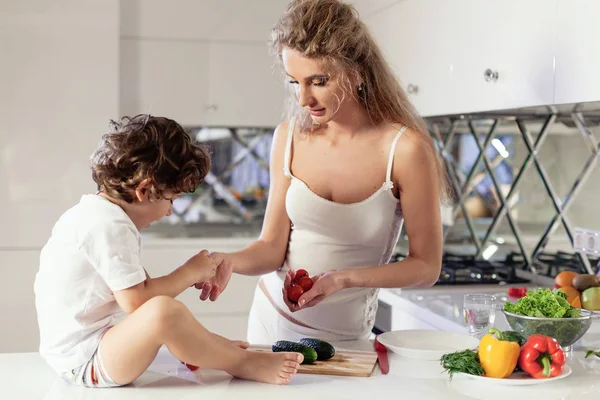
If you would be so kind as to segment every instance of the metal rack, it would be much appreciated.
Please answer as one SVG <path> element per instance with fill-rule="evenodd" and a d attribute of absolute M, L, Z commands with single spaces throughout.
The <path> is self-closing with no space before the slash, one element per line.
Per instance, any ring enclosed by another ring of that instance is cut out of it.
<path fill-rule="evenodd" d="M 455 218 L 461 210 L 472 242 L 476 250 L 475 256 L 480 258 L 501 220 L 506 219 L 527 266 L 535 273 L 535 261 L 543 251 L 552 235 L 562 224 L 572 245 L 574 238 L 574 229 L 566 214 L 567 211 L 596 166 L 600 155 L 600 144 L 590 131 L 589 126 L 600 124 L 600 102 L 554 107 L 541 107 L 509 111 L 471 114 L 442 116 L 427 119 L 433 138 L 444 161 L 455 197 L 453 212 Z M 590 155 L 565 196 L 560 198 L 550 183 L 548 175 L 538 159 L 539 150 L 547 137 L 551 127 L 555 127 L 559 124 L 563 127 L 576 128 L 590 151 Z M 523 243 L 523 236 L 516 222 L 509 205 L 522 183 L 524 174 L 532 165 L 536 170 L 556 213 L 548 222 L 533 250 L 529 253 Z M 501 126 L 511 126 L 522 139 L 528 152 L 521 165 L 512 165 L 516 172 L 508 193 L 504 197 L 494 170 L 496 160 L 490 160 L 485 151 L 493 140 Z M 472 189 L 474 179 L 481 178 L 476 173 L 482 163 L 485 175 L 489 176 L 499 200 L 499 207 L 493 216 L 492 221 L 482 239 L 477 234 L 473 220 L 467 211 L 465 201 Z M 452 147 L 455 137 L 464 134 L 471 135 L 475 140 L 479 153 L 471 170 L 464 174 L 452 153 Z M 579 251 L 578 256 L 588 273 L 593 273 L 593 269 L 587 257 Z M 527 125 L 539 125 L 537 136 Z"/>
<path fill-rule="evenodd" d="M 455 201 L 452 211 L 455 221 L 458 213 L 462 213 L 469 239 L 475 249 L 474 255 L 481 259 L 503 220 L 507 221 L 518 251 L 522 257 L 527 268 L 536 273 L 535 264 L 547 245 L 549 240 L 559 227 L 563 227 L 572 246 L 574 238 L 574 227 L 566 214 L 597 164 L 600 156 L 600 144 L 590 131 L 589 127 L 600 125 L 600 101 L 573 105 L 536 107 L 532 108 L 494 112 L 441 116 L 425 118 L 447 169 L 450 183 L 455 195 Z M 185 209 L 178 210 L 181 217 L 196 205 L 216 195 L 221 199 L 221 207 L 228 215 L 229 220 L 222 222 L 242 229 L 246 226 L 254 225 L 262 219 L 266 197 L 258 205 L 250 206 L 238 197 L 227 186 L 227 179 L 242 161 L 250 157 L 256 160 L 262 169 L 269 170 L 268 159 L 254 151 L 262 136 L 272 134 L 272 128 L 219 128 L 218 136 L 197 137 L 201 141 L 221 140 L 239 143 L 241 150 L 231 160 L 226 167 L 215 174 L 208 175 L 202 188 Z M 561 130 L 584 141 L 591 154 L 564 197 L 559 197 L 538 157 L 539 151 L 547 137 Z M 555 213 L 540 232 L 533 250 L 529 252 L 524 245 L 523 236 L 512 210 L 512 205 L 524 180 L 525 172 L 533 167 L 543 184 L 546 196 L 550 200 Z M 519 166 L 512 162 L 515 174 L 507 193 L 503 194 L 493 168 L 505 160 L 499 153 L 489 158 L 486 150 L 498 134 L 510 134 L 522 138 L 527 154 Z M 491 218 L 491 222 L 482 237 L 478 236 L 475 223 L 469 215 L 465 203 L 477 183 L 487 175 L 490 179 L 497 196 L 498 206 Z M 452 147 L 459 135 L 469 135 L 474 138 L 479 152 L 471 169 L 465 173 L 460 168 Z M 593 268 L 584 252 L 576 252 L 584 268 L 589 273 L 593 273 Z M 445 230 L 444 245 L 448 244 L 448 230 Z"/>
<path fill-rule="evenodd" d="M 240 167 L 243 161 L 249 158 L 253 158 L 263 170 L 269 172 L 269 160 L 257 152 L 256 148 L 264 136 L 273 134 L 273 128 L 217 128 L 213 130 L 206 128 L 199 130 L 196 136 L 196 140 L 203 142 L 229 141 L 239 144 L 240 149 L 219 172 L 210 171 L 205 178 L 202 185 L 192 200 L 182 209 L 174 209 L 174 214 L 179 217 L 183 216 L 199 204 L 212 197 L 221 199 L 225 206 L 220 209 L 231 216 L 230 224 L 252 224 L 258 219 L 263 219 L 266 196 L 263 196 L 251 206 L 228 186 L 227 182 L 236 168 Z"/>

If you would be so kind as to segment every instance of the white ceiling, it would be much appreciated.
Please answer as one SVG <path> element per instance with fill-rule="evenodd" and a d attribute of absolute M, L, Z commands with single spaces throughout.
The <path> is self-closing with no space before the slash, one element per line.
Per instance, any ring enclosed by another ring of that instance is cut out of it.
<path fill-rule="evenodd" d="M 290 0 L 121 0 L 121 37 L 130 37 L 159 38 L 165 39 L 214 40 L 245 42 L 265 42 L 268 38 L 270 30 L 284 10 Z M 371 14 L 401 0 L 347 0 L 348 3 L 354 4 L 363 19 Z"/>

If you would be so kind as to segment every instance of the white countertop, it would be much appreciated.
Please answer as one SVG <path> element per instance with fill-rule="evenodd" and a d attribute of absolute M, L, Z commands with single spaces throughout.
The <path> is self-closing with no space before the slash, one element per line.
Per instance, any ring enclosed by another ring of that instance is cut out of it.
<path fill-rule="evenodd" d="M 462 310 L 463 298 L 466 293 L 482 293 L 495 295 L 499 301 L 508 301 L 508 287 L 538 287 L 534 284 L 496 285 L 478 285 L 436 286 L 425 289 L 380 289 L 379 299 L 384 302 L 427 321 L 439 329 L 452 331 L 460 333 L 466 333 Z M 501 314 L 497 313 L 496 323 L 498 328 L 505 330 L 509 328 Z"/>
<path fill-rule="evenodd" d="M 308 399 L 349 400 L 362 400 L 370 398 L 375 394 L 384 398 L 396 398 L 401 393 L 403 399 L 466 399 L 470 398 L 506 400 L 509 395 L 517 399 L 545 400 L 571 398 L 582 399 L 600 399 L 600 360 L 584 359 L 582 351 L 575 351 L 569 363 L 574 372 L 563 380 L 525 387 L 499 386 L 485 384 L 469 379 L 454 378 L 451 382 L 439 373 L 438 362 L 402 359 L 394 354 L 390 354 L 391 369 L 389 375 L 381 375 L 378 368 L 370 378 L 353 378 L 298 374 L 293 377 L 289 385 L 278 386 L 233 379 L 227 374 L 210 370 L 191 372 L 184 367 L 165 350 L 161 350 L 149 370 L 131 385 L 122 388 L 100 389 L 88 389 L 69 385 L 57 378 L 36 353 L 18 354 L 0 354 L 0 397 L 7 399 L 40 399 L 47 400 L 70 399 L 88 400 L 101 399 L 167 399 L 171 400 L 198 399 L 206 400 L 251 399 L 304 400 Z"/>
<path fill-rule="evenodd" d="M 483 293 L 495 295 L 501 301 L 515 301 L 515 299 L 509 299 L 507 293 L 509 287 L 529 287 L 536 288 L 540 285 L 530 284 L 518 284 L 514 285 L 469 285 L 447 286 L 436 286 L 424 289 L 381 289 L 379 295 L 379 300 L 392 305 L 398 309 L 427 321 L 432 325 L 441 330 L 462 333 L 467 332 L 463 317 L 462 307 L 464 295 L 468 293 Z M 595 319 L 587 333 L 578 343 L 580 347 L 600 349 L 600 319 Z M 495 327 L 505 331 L 510 329 L 502 313 L 497 310 L 495 322 Z"/>
<path fill-rule="evenodd" d="M 582 346 L 600 349 L 600 327 L 596 326 L 585 337 L 568 361 L 573 373 L 565 379 L 532 386 L 517 387 L 493 385 L 469 379 L 455 378 L 449 381 L 437 361 L 420 361 L 401 358 L 390 352 L 390 374 L 382 375 L 377 367 L 370 378 L 357 378 L 296 374 L 287 386 L 278 386 L 233 379 L 228 374 L 210 370 L 192 372 L 180 364 L 166 349 L 162 349 L 148 371 L 131 385 L 122 388 L 104 389 L 88 389 L 71 386 L 61 381 L 36 353 L 0 354 L 0 399 L 109 399 L 196 399 L 209 400 L 244 399 L 311 400 L 318 399 L 339 400 L 362 400 L 375 397 L 413 399 L 508 399 L 548 400 L 571 398 L 580 400 L 600 398 L 600 359 L 584 358 Z M 454 306 L 460 306 L 464 290 L 471 291 L 475 288 L 435 288 L 423 290 L 407 290 L 400 292 L 382 291 L 382 296 L 392 300 L 397 299 L 403 307 L 412 304 L 412 311 L 426 313 L 425 317 L 443 318 L 450 326 L 455 325 L 456 331 L 463 328 L 454 316 Z M 357 342 L 347 347 L 358 348 L 370 348 L 370 342 Z M 490 290 L 481 286 L 480 290 Z"/>

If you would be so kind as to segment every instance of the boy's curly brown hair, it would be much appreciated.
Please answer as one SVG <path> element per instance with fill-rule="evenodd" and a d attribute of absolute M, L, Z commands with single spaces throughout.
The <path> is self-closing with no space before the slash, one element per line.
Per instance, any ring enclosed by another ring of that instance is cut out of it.
<path fill-rule="evenodd" d="M 165 190 L 177 194 L 194 192 L 201 183 L 210 170 L 210 157 L 205 147 L 195 142 L 178 123 L 170 119 L 143 114 L 132 117 L 124 117 L 118 122 L 111 120 L 111 132 L 104 134 L 100 145 L 91 158 L 92 176 L 100 191 L 113 198 L 120 199 L 130 203 L 134 202 L 134 191 L 139 184 L 148 177 L 151 181 L 149 199 L 153 201 L 165 198 Z"/>

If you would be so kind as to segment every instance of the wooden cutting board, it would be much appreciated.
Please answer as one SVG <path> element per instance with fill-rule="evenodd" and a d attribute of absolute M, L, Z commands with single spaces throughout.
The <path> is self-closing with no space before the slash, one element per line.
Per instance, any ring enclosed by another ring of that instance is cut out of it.
<path fill-rule="evenodd" d="M 366 377 L 370 376 L 374 369 L 377 359 L 377 354 L 374 352 L 347 350 L 342 349 L 338 351 L 337 348 L 334 357 L 325 361 L 317 361 L 312 364 L 301 364 L 297 373 L 345 376 Z M 271 348 L 267 346 L 260 346 L 252 345 L 249 350 L 262 351 L 271 351 Z"/>

